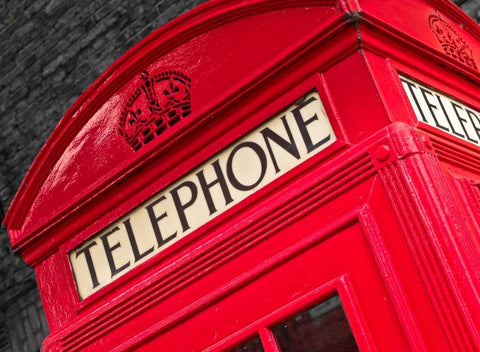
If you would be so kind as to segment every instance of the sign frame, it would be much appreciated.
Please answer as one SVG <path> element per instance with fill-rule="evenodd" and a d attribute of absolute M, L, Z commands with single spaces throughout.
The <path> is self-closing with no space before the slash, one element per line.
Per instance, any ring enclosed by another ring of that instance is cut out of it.
<path fill-rule="evenodd" d="M 345 133 L 328 90 L 326 82 L 321 73 L 315 73 L 292 88 L 285 89 L 272 98 L 269 94 L 258 94 L 266 99 L 271 99 L 262 109 L 245 119 L 243 124 L 227 132 L 228 137 L 219 139 L 212 149 L 208 154 L 201 151 L 202 161 L 198 157 L 194 160 L 199 164 L 184 162 L 185 170 L 174 179 L 161 178 L 159 184 L 146 186 L 147 193 L 141 197 L 137 197 L 126 202 L 114 212 L 99 215 L 97 220 L 59 248 L 69 275 L 68 284 L 69 290 L 76 299 L 74 303 L 77 311 L 84 310 L 98 300 L 113 294 L 121 289 L 129 281 L 137 282 L 143 287 L 149 287 L 149 280 L 141 279 L 143 273 L 150 271 L 153 267 L 164 266 L 167 270 L 157 269 L 156 280 L 169 274 L 170 270 L 177 270 L 189 263 L 177 263 L 175 258 L 185 260 L 182 254 L 184 249 L 200 241 L 209 243 L 221 240 L 221 234 L 216 234 L 213 230 L 236 214 L 248 212 L 255 209 L 256 204 L 279 188 L 292 181 L 308 169 L 326 161 L 335 154 L 347 147 L 349 143 L 345 138 Z M 335 142 L 265 186 L 253 194 L 248 196 L 249 201 L 242 201 L 162 251 L 160 255 L 155 255 L 112 282 L 82 300 L 77 291 L 74 274 L 68 258 L 70 252 L 80 245 L 123 217 L 131 211 L 145 202 L 156 194 L 194 170 L 236 141 L 260 126 L 290 105 L 313 90 L 316 90 L 323 105 L 336 138 Z M 140 168 L 133 177 L 139 177 L 138 181 L 133 180 L 129 181 L 134 188 L 141 188 L 145 186 L 135 183 L 144 181 L 139 174 Z M 156 174 L 163 171 L 153 168 L 149 172 Z M 128 299 L 123 292 L 121 300 Z M 277 208 L 281 205 L 275 204 L 272 209 Z M 148 178 L 156 178 L 153 174 Z M 206 234 L 211 240 L 205 238 Z M 200 130 L 203 126 L 197 126 Z"/>
<path fill-rule="evenodd" d="M 472 146 L 480 147 L 480 109 L 476 108 L 471 104 L 467 103 L 454 95 L 449 94 L 430 84 L 427 84 L 413 77 L 399 73 L 399 78 L 402 83 L 407 100 L 410 104 L 419 126 L 436 134 L 444 135 Z M 434 102 L 427 103 L 426 99 L 419 99 L 418 94 L 412 95 L 411 89 L 413 84 L 423 92 L 428 93 L 434 98 L 438 99 Z M 426 113 L 422 108 L 426 105 L 434 122 L 430 123 L 424 120 Z M 432 115 L 431 111 L 437 109 L 439 114 L 447 119 L 444 121 L 437 121 L 438 115 Z M 467 118 L 459 115 L 458 108 L 467 111 Z M 473 140 L 471 135 L 472 129 L 476 132 L 478 140 Z M 408 88 L 403 85 L 403 82 L 410 82 L 412 85 L 406 83 Z M 452 116 L 456 121 L 449 120 Z M 476 120 L 471 116 L 476 115 Z M 452 111 L 451 106 L 455 106 Z M 410 96 L 413 96 L 411 101 Z"/>

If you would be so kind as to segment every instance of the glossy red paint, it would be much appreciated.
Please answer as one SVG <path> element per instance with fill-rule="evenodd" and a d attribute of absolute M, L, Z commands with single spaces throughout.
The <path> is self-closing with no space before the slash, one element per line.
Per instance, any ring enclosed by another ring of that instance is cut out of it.
<path fill-rule="evenodd" d="M 59 124 L 30 169 L 5 219 L 13 248 L 35 269 L 51 333 L 44 343 L 44 351 L 226 351 L 259 334 L 266 351 L 278 351 L 269 328 L 338 292 L 359 348 L 363 351 L 480 351 L 480 269 L 479 213 L 480 207 L 480 148 L 417 120 L 398 75 L 411 78 L 458 100 L 475 110 L 480 111 L 480 28 L 449 1 L 437 0 L 323 0 L 251 0 L 219 0 L 206 3 L 151 34 L 119 59 L 78 99 Z M 338 141 L 176 243 L 83 300 L 79 298 L 67 253 L 312 90 L 317 89 Z M 142 84 L 145 70 L 150 73 L 178 71 L 191 80 L 191 113 L 135 152 L 118 131 L 123 106 Z M 440 22 L 457 36 L 461 56 L 447 52 L 434 24 Z"/>

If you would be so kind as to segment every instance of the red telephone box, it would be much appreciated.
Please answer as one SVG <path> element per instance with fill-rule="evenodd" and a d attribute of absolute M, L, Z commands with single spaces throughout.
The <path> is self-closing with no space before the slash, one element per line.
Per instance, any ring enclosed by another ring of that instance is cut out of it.
<path fill-rule="evenodd" d="M 476 351 L 480 349 L 480 242 L 480 93 L 480 27 L 447 0 L 304 0 L 220 0 L 206 3 L 151 34 L 110 67 L 68 111 L 32 165 L 5 219 L 13 248 L 35 269 L 51 333 L 44 343 L 44 351 Z"/>

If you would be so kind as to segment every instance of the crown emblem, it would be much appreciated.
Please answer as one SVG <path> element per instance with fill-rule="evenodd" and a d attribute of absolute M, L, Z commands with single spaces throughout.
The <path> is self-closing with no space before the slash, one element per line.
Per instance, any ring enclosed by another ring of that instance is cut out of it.
<path fill-rule="evenodd" d="M 460 62 L 469 66 L 472 68 L 477 69 L 476 63 L 474 59 L 473 53 L 463 38 L 456 32 L 454 28 L 443 19 L 438 12 L 435 14 L 429 16 L 429 22 L 430 28 L 443 48 L 446 54 Z"/>
<path fill-rule="evenodd" d="M 191 110 L 190 93 L 190 86 L 191 80 L 185 75 L 176 71 L 169 71 L 156 74 L 152 76 L 146 71 L 141 74 L 141 78 L 143 82 L 133 93 L 124 104 L 119 123 L 119 132 L 125 139 L 135 152 L 181 120 L 190 114 Z"/>

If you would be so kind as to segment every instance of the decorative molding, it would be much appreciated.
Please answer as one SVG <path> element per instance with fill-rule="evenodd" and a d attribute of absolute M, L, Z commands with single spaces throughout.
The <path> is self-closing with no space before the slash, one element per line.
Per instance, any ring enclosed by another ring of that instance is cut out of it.
<path fill-rule="evenodd" d="M 365 205 L 361 210 L 359 214 L 359 221 L 370 246 L 372 255 L 374 258 L 381 273 L 394 308 L 410 345 L 412 351 L 427 351 L 428 349 L 419 329 L 406 293 L 388 250 L 372 211 L 369 205 Z"/>
<path fill-rule="evenodd" d="M 437 192 L 432 186 L 444 177 L 440 168 L 438 160 L 435 155 L 426 153 L 419 156 L 415 156 L 391 164 L 379 170 L 379 175 L 396 215 L 399 220 L 401 228 L 428 293 L 437 313 L 447 339 L 452 350 L 476 350 L 476 332 L 458 287 L 444 247 L 443 241 L 435 227 L 435 223 L 430 221 L 431 217 L 428 213 L 439 209 L 429 209 L 429 204 L 422 203 L 420 196 L 421 189 L 427 188 L 432 192 L 431 197 L 442 197 L 438 194 L 438 188 L 445 186 L 436 184 Z M 420 175 L 406 174 L 406 163 L 416 163 L 415 171 Z M 437 213 L 438 217 L 443 216 Z"/>
<path fill-rule="evenodd" d="M 20 229 L 26 216 L 26 204 L 31 204 L 48 175 L 50 170 L 62 155 L 71 140 L 94 114 L 107 99 L 138 74 L 138 68 L 145 68 L 157 59 L 184 43 L 219 26 L 219 22 L 223 24 L 268 11 L 280 10 L 300 6 L 311 6 L 313 1 L 315 6 L 333 7 L 337 0 L 272 0 L 262 1 L 258 0 L 245 2 L 236 1 L 240 4 L 234 4 L 233 0 L 219 0 L 204 3 L 166 24 L 143 39 L 117 60 L 100 75 L 74 103 L 65 114 L 33 162 L 11 204 L 4 221 L 11 228 Z M 297 52 L 293 49 L 277 62 L 272 62 L 272 66 L 264 76 L 273 74 L 285 66 L 285 59 L 289 62 L 294 58 L 301 57 L 307 44 L 309 50 L 317 43 L 332 37 L 332 28 L 328 28 L 306 44 L 302 43 Z M 263 77 L 256 76 L 247 81 L 241 82 L 241 86 L 237 92 L 231 92 L 230 102 L 239 99 L 262 81 Z M 346 26 L 339 15 L 331 25 L 337 29 Z M 148 156 L 158 153 L 158 148 L 152 148 Z M 18 247 L 23 246 L 23 239 L 18 242 Z M 117 181 L 106 180 L 106 183 L 111 184 Z M 40 232 L 41 228 L 36 228 L 32 232 Z M 209 111 L 202 117 L 207 120 Z M 92 198 L 88 194 L 85 199 Z"/>
<path fill-rule="evenodd" d="M 274 60 L 268 62 L 263 72 L 254 72 L 227 91 L 228 97 L 223 96 L 210 102 L 206 108 L 196 113 L 195 121 L 179 128 L 176 135 L 170 135 L 141 156 L 144 158 L 135 165 L 129 164 L 125 168 L 106 180 L 96 188 L 53 216 L 48 223 L 31 229 L 25 235 L 25 229 L 17 230 L 22 227 L 22 222 L 26 215 L 24 211 L 29 203 L 33 202 L 38 191 L 48 174 L 46 172 L 51 166 L 52 160 L 57 160 L 66 146 L 67 140 L 76 134 L 81 126 L 90 118 L 106 96 L 112 93 L 132 77 L 133 69 L 130 64 L 121 65 L 126 57 L 131 57 L 133 63 L 146 66 L 151 57 L 138 58 L 140 51 L 152 47 L 156 55 L 164 54 L 167 46 L 181 43 L 218 25 L 218 19 L 215 15 L 199 27 L 191 26 L 183 30 L 188 38 L 181 36 L 172 44 L 170 36 L 162 32 L 167 30 L 175 32 L 170 23 L 138 44 L 109 68 L 75 103 L 62 120 L 38 155 L 24 181 L 30 185 L 27 189 L 21 187 L 6 216 L 10 234 L 14 234 L 14 250 L 22 250 L 28 258 L 28 264 L 33 265 L 52 253 L 46 250 L 40 257 L 36 254 L 29 256 L 30 245 L 59 227 L 75 212 L 86 207 L 120 183 L 125 181 L 137 168 L 149 162 L 170 147 L 171 143 L 205 123 L 209 123 L 212 116 L 217 115 L 252 92 L 257 87 L 273 77 L 286 67 L 315 49 L 318 43 L 328 41 L 338 35 L 344 34 L 343 30 L 350 27 L 339 16 L 334 18 L 327 28 L 323 28 L 310 35 L 306 40 Z M 291 1 L 277 2 L 272 0 L 264 4 L 265 8 L 253 6 L 255 2 L 242 4 L 229 15 L 228 22 L 265 11 L 294 7 L 307 1 Z M 208 3 L 185 15 L 206 15 L 198 10 L 204 10 Z M 349 54 L 350 50 L 344 50 L 331 64 Z M 331 4 L 331 1 L 317 1 L 318 5 Z M 160 40 L 162 33 L 166 38 L 164 47 Z M 173 22 L 179 25 L 183 16 Z M 114 74 L 113 66 L 118 69 L 118 73 Z"/>
<path fill-rule="evenodd" d="M 467 65 L 458 65 L 456 60 L 449 56 L 445 55 L 440 50 L 432 50 L 432 46 L 427 44 L 423 41 L 408 35 L 401 30 L 391 25 L 391 24 L 368 13 L 362 13 L 362 20 L 360 23 L 360 31 L 362 48 L 369 52 L 377 54 L 385 57 L 389 57 L 407 66 L 412 66 L 412 56 L 421 58 L 430 63 L 435 62 L 446 68 L 451 72 L 459 73 L 475 83 L 479 83 L 478 71 Z M 470 33 L 480 38 L 480 30 L 474 27 Z M 384 43 L 388 41 L 384 38 L 389 38 L 390 46 L 379 45 L 379 42 Z M 418 70 L 419 66 L 415 63 L 414 68 Z M 467 17 L 464 13 L 462 14 Z"/>
<path fill-rule="evenodd" d="M 221 238 L 214 238 L 208 245 L 202 246 L 202 250 L 183 258 L 175 263 L 169 270 L 164 270 L 149 278 L 147 285 L 140 290 L 129 290 L 129 297 L 118 297 L 118 303 L 100 309 L 105 311 L 98 317 L 93 325 L 89 316 L 76 323 L 72 323 L 70 327 L 60 339 L 65 350 L 78 351 L 83 347 L 129 321 L 132 315 L 137 315 L 142 313 L 219 267 L 232 256 L 236 256 L 260 242 L 275 234 L 278 229 L 286 226 L 310 212 L 313 207 L 317 208 L 374 174 L 374 168 L 368 154 L 359 154 L 334 168 L 328 168 L 329 172 L 322 174 L 322 178 L 306 190 L 297 190 L 299 196 L 284 200 L 284 204 L 280 204 L 254 224 L 246 224 L 237 227 L 230 232 L 222 234 Z M 188 311 L 178 313 L 175 319 L 167 323 L 162 323 L 153 329 L 163 329 L 181 319 Z M 209 250 L 210 245 L 214 247 L 214 251 Z"/>
<path fill-rule="evenodd" d="M 432 136 L 432 144 L 436 154 L 440 160 L 451 164 L 477 174 L 480 174 L 480 158 L 477 152 L 472 151 L 476 146 L 464 146 L 464 144 L 456 143 L 451 142 L 442 137 Z"/>
<path fill-rule="evenodd" d="M 429 16 L 429 24 L 431 31 L 435 34 L 436 38 L 441 45 L 445 53 L 459 62 L 477 70 L 478 68 L 471 49 L 466 42 L 448 22 L 442 17 L 438 11 L 434 14 Z"/>
<path fill-rule="evenodd" d="M 149 288 L 141 301 L 133 302 L 119 309 L 118 313 L 110 313 L 107 321 L 102 321 L 100 326 L 96 326 L 93 332 L 86 330 L 74 330 L 74 333 L 63 340 L 63 349 L 73 352 L 80 352 L 82 348 L 119 326 L 123 325 L 129 321 L 132 316 L 136 316 L 165 299 L 172 294 L 180 290 L 219 267 L 231 258 L 239 255 L 244 251 L 258 243 L 275 234 L 276 230 L 287 225 L 285 219 L 277 216 L 277 221 L 272 221 L 273 217 L 268 217 L 269 221 L 262 221 L 262 225 L 247 234 L 238 231 L 235 241 L 230 240 L 221 246 L 221 250 L 215 254 L 215 258 L 205 258 L 206 265 L 198 263 L 185 271 L 181 270 L 185 277 L 168 280 L 170 293 L 162 289 L 166 283 L 158 284 L 154 287 Z M 358 222 L 359 209 L 354 209 L 344 214 L 335 222 L 335 226 L 327 225 L 265 261 L 264 261 L 232 280 L 219 287 L 214 294 L 207 295 L 185 307 L 172 316 L 168 316 L 133 338 L 117 346 L 113 351 L 117 352 L 136 349 L 138 344 L 164 331 L 189 316 L 201 311 L 214 302 L 236 291 L 241 287 L 255 280 L 269 271 L 296 256 L 345 226 L 352 226 L 353 222 Z M 192 268 L 199 269 L 192 272 Z"/>
<path fill-rule="evenodd" d="M 138 150 L 191 113 L 191 98 L 190 94 L 191 82 L 190 78 L 184 74 L 176 71 L 170 71 L 164 72 L 150 76 L 149 71 L 145 71 L 140 75 L 143 83 L 136 89 L 125 103 L 122 110 L 118 130 L 134 151 Z"/>

